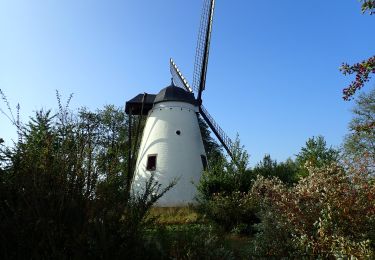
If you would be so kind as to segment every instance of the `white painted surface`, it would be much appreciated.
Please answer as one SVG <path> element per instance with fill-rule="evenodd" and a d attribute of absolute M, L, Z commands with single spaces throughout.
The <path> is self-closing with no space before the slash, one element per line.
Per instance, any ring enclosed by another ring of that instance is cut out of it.
<path fill-rule="evenodd" d="M 194 202 L 194 198 L 196 194 L 196 186 L 201 176 L 203 168 L 201 159 L 201 155 L 206 155 L 204 148 L 196 114 L 198 108 L 189 103 L 181 102 L 168 101 L 155 104 L 153 109 L 149 113 L 144 130 L 137 161 L 134 181 L 133 190 L 142 192 L 145 183 L 149 178 L 152 172 L 146 170 L 146 167 L 148 155 L 157 154 L 157 160 L 155 174 L 155 179 L 164 187 L 168 185 L 173 179 L 178 179 L 177 184 L 160 199 L 158 203 L 159 206 L 175 206 L 184 205 Z M 178 129 L 182 133 L 179 135 L 175 134 Z"/>

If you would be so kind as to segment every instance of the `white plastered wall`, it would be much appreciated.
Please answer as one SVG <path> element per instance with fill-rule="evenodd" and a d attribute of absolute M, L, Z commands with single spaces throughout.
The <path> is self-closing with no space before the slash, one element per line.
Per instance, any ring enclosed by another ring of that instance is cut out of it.
<path fill-rule="evenodd" d="M 157 154 L 156 170 L 154 172 L 156 180 L 165 188 L 174 178 L 178 180 L 177 184 L 158 201 L 158 206 L 181 206 L 194 202 L 194 198 L 196 194 L 196 188 L 202 173 L 203 168 L 201 155 L 206 155 L 204 148 L 196 114 L 198 108 L 189 103 L 181 102 L 168 101 L 155 104 L 153 109 L 149 113 L 144 130 L 137 161 L 133 187 L 134 192 L 142 192 L 145 182 L 149 179 L 152 171 L 146 171 L 147 160 L 149 155 Z M 180 131 L 180 136 L 175 132 Z"/>

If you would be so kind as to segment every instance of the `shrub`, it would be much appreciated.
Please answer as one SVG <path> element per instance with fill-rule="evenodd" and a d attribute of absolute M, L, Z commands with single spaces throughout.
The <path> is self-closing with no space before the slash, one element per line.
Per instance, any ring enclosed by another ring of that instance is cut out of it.
<path fill-rule="evenodd" d="M 254 177 L 251 171 L 247 169 L 248 159 L 248 155 L 240 145 L 237 137 L 232 151 L 234 159 L 229 161 L 222 157 L 217 160 L 207 171 L 203 173 L 198 188 L 199 194 L 198 199 L 199 205 L 198 209 L 203 215 L 227 231 L 233 231 L 239 233 L 252 233 L 251 226 L 259 220 L 255 215 L 256 207 L 251 197 L 245 195 L 250 188 Z"/>
<path fill-rule="evenodd" d="M 258 210 L 257 203 L 251 195 L 247 193 L 243 192 L 236 191 L 229 194 L 222 193 L 214 194 L 212 198 L 200 206 L 206 217 L 217 224 L 226 231 L 229 231 L 241 234 L 248 234 L 253 233 L 252 225 L 259 222 L 258 216 L 257 218 L 256 213 Z"/>
<path fill-rule="evenodd" d="M 96 113 L 83 110 L 77 115 L 70 114 L 60 104 L 60 112 L 53 116 L 50 111 L 39 111 L 26 126 L 17 122 L 19 139 L 13 148 L 0 145 L 0 259 L 15 258 L 99 258 L 140 257 L 144 256 L 144 243 L 145 230 L 153 223 L 146 217 L 152 204 L 172 186 L 162 190 L 152 177 L 148 182 L 146 192 L 138 196 L 130 195 L 126 180 L 128 176 L 125 145 L 126 118 L 121 110 L 110 106 Z"/>
<path fill-rule="evenodd" d="M 233 144 L 232 149 L 233 159 L 229 158 L 219 157 L 214 161 L 213 161 L 208 170 L 204 172 L 198 185 L 198 201 L 203 202 L 212 198 L 213 194 L 221 193 L 225 193 L 227 194 L 238 191 L 246 192 L 251 187 L 251 183 L 254 178 L 250 171 L 247 168 L 249 155 L 247 153 L 240 145 L 239 139 L 237 136 L 236 142 Z"/>
<path fill-rule="evenodd" d="M 289 188 L 278 180 L 260 178 L 255 182 L 252 192 L 261 202 L 262 210 L 260 231 L 254 243 L 254 251 L 259 254 L 278 256 L 288 254 L 327 257 L 337 257 L 352 256 L 360 258 L 369 258 L 374 255 L 375 197 L 375 188 L 373 176 L 368 172 L 364 172 L 360 169 L 350 169 L 346 171 L 341 167 L 334 164 L 329 166 L 317 168 L 308 166 L 309 175 L 300 181 L 295 187 Z M 288 252 L 284 252 L 287 246 L 292 249 Z"/>
<path fill-rule="evenodd" d="M 187 225 L 161 226 L 149 231 L 148 242 L 148 247 L 153 249 L 151 259 L 162 259 L 160 258 L 169 259 L 234 259 L 233 252 L 228 247 L 222 237 L 219 237 L 214 228 L 210 225 L 191 224 Z"/>

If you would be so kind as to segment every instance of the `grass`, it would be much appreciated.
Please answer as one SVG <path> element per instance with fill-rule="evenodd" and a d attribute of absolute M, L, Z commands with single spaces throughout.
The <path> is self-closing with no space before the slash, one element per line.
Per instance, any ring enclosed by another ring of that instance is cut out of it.
<path fill-rule="evenodd" d="M 249 255 L 249 249 L 252 238 L 248 236 L 244 236 L 236 234 L 223 232 L 221 229 L 213 228 L 211 223 L 198 213 L 194 206 L 188 206 L 184 207 L 153 207 L 150 212 L 149 218 L 153 218 L 156 220 L 155 224 L 160 228 L 149 230 L 151 235 L 159 232 L 159 238 L 160 236 L 174 245 L 170 247 L 174 253 L 177 248 L 185 247 L 189 247 L 193 248 L 197 247 L 196 240 L 205 240 L 209 234 L 217 236 L 217 242 L 215 242 L 217 246 L 223 246 L 227 252 L 232 252 L 231 254 L 237 259 L 247 259 Z"/>
<path fill-rule="evenodd" d="M 154 207 L 151 209 L 149 217 L 156 219 L 156 223 L 162 225 L 174 225 L 191 224 L 204 223 L 203 218 L 199 214 L 194 208 L 194 206 L 187 206 L 183 207 Z"/>

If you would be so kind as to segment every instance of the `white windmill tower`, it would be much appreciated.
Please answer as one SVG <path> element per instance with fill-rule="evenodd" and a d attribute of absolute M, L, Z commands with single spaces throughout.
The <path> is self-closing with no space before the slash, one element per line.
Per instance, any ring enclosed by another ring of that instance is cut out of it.
<path fill-rule="evenodd" d="M 170 59 L 170 69 L 173 79 L 171 85 L 161 90 L 157 95 L 144 93 L 138 95 L 126 103 L 126 114 L 133 115 L 148 115 L 145 125 L 134 171 L 133 189 L 141 190 L 152 173 L 159 183 L 166 187 L 173 180 L 177 180 L 176 186 L 165 194 L 157 203 L 161 206 L 178 206 L 192 203 L 196 194 L 196 186 L 201 176 L 202 172 L 208 165 L 198 122 L 198 115 L 200 114 L 217 137 L 230 156 L 232 156 L 231 150 L 232 142 L 224 132 L 213 119 L 202 105 L 202 93 L 205 87 L 211 33 L 215 0 L 205 0 L 203 10 L 199 32 L 194 69 L 193 88 L 191 88 L 174 62 Z"/>

